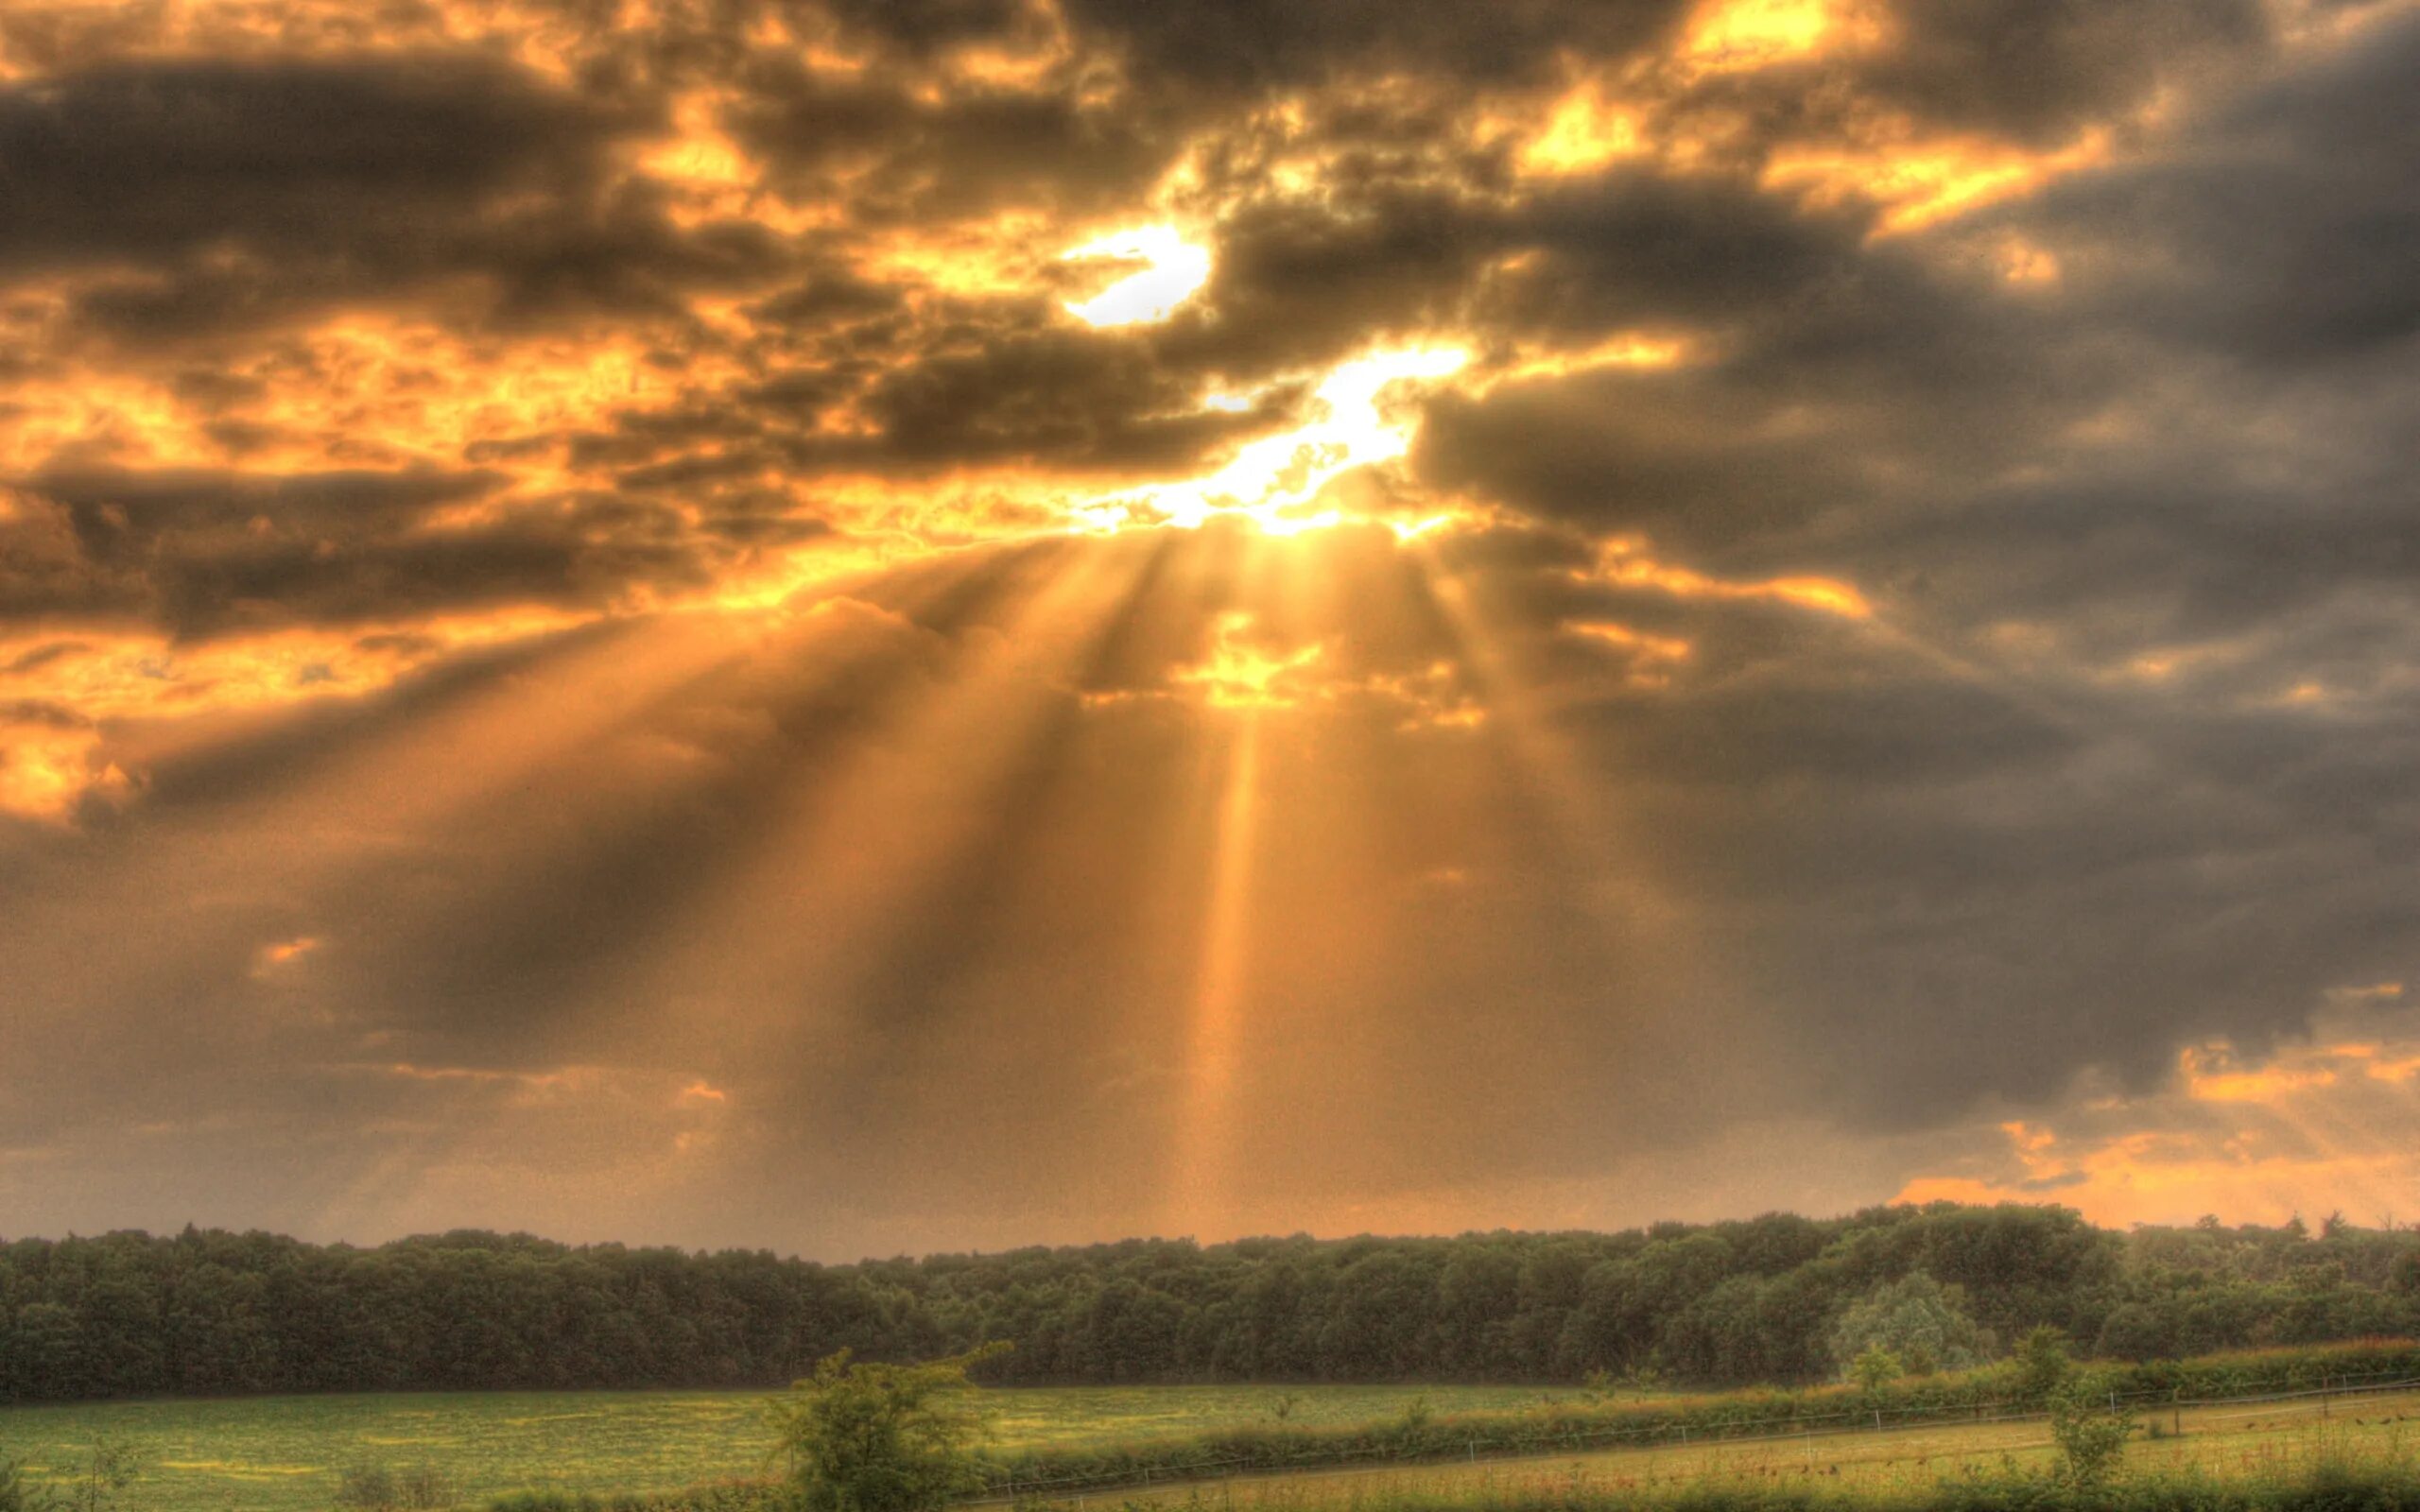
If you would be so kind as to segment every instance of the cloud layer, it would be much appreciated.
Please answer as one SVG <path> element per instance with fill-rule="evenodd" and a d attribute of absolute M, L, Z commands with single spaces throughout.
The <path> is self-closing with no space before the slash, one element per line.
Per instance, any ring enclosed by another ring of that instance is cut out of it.
<path fill-rule="evenodd" d="M 402 6 L 34 0 L 0 14 L 0 912 L 12 1050 L 0 1073 L 0 1194 L 38 1229 L 205 1220 L 355 1239 L 458 1224 L 854 1252 L 1122 1234 L 1606 1223 L 1955 1191 L 2045 1194 L 2116 1218 L 2394 1207 L 2409 1136 L 2420 719 L 2412 485 L 2420 14 L 2399 2 L 1752 0 L 1463 7 L 1035 3 Z"/>

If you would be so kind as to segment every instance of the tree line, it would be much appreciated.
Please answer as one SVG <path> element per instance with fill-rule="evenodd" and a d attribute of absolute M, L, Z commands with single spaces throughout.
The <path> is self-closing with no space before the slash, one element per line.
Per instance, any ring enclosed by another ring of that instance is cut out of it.
<path fill-rule="evenodd" d="M 1609 1233 L 1474 1233 L 1453 1238 L 1257 1239 L 1213 1246 L 1165 1240 L 823 1264 L 762 1252 L 565 1246 L 527 1236 L 461 1231 L 363 1248 L 217 1230 L 0 1242 L 0 1400 L 383 1390 L 779 1385 L 839 1349 L 873 1362 L 935 1359 L 1012 1340 L 977 1373 L 995 1384 L 1219 1381 L 1580 1381 L 1595 1374 L 1709 1386 L 1837 1379 L 1858 1355 L 1887 1349 L 1915 1370 L 1999 1357 L 2034 1326 L 2055 1326 L 2089 1353 L 2157 1359 L 2233 1348 L 2420 1333 L 2420 1234 L 2329 1219 L 2315 1234 L 2302 1226 L 2097 1228 L 2064 1208 L 1886 1206 L 1824 1221 L 1788 1214 Z"/>

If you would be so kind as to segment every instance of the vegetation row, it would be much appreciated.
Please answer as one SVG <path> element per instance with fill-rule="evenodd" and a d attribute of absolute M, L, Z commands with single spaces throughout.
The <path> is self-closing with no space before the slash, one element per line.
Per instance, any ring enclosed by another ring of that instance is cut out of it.
<path fill-rule="evenodd" d="M 2420 1512 L 2420 1469 L 2386 1465 L 2361 1465 L 2279 1476 L 2230 1477 L 2170 1473 L 2083 1486 L 2057 1474 L 1979 1473 L 1907 1490 L 1848 1490 L 1789 1485 L 1752 1486 L 1720 1483 L 1646 1490 L 1505 1493 L 1476 1489 L 1461 1494 L 1376 1493 L 1357 1499 L 1352 1512 Z M 488 1512 L 785 1512 L 793 1504 L 775 1487 L 752 1484 L 654 1498 L 602 1498 L 559 1495 L 515 1497 L 492 1503 Z"/>
<path fill-rule="evenodd" d="M 523 1236 L 458 1232 L 368 1248 L 313 1246 L 268 1234 L 202 1231 L 0 1242 L 0 1400 L 372 1390 L 783 1385 L 842 1348 L 871 1361 L 933 1359 L 1008 1338 L 1018 1347 L 979 1372 L 990 1383 L 1579 1381 L 1597 1370 L 1710 1386 L 1824 1382 L 1840 1372 L 1841 1339 L 1879 1290 L 1921 1276 L 1956 1299 L 1924 1363 L 1945 1370 L 1995 1357 L 2034 1325 L 2056 1325 L 2091 1353 L 2135 1359 L 2420 1332 L 2420 1234 L 2331 1219 L 2319 1227 L 2098 1229 L 2065 1209 L 1884 1207 L 1825 1221 L 1788 1215 L 1616 1233 L 1475 1234 L 1450 1239 L 1255 1240 L 1204 1247 L 1175 1240 L 822 1265 L 762 1253 L 572 1247 Z"/>
<path fill-rule="evenodd" d="M 1758 1389 L 1622 1403 L 1599 1388 L 1579 1401 L 1551 1403 L 1529 1411 L 1437 1417 L 1415 1409 L 1391 1423 L 1304 1428 L 1273 1422 L 1201 1435 L 1098 1446 L 1041 1447 L 978 1461 L 987 1489 L 1051 1494 L 1110 1485 L 1361 1462 L 1402 1462 L 1523 1454 L 1997 1419 L 2043 1414 L 2062 1392 L 2129 1410 L 2278 1393 L 2370 1388 L 2420 1382 L 2420 1343 L 2399 1340 L 2231 1353 L 2186 1360 L 2071 1366 L 2055 1335 L 2047 1331 L 2029 1339 L 2014 1357 L 1990 1366 L 1951 1374 L 1877 1379 L 1807 1390 Z"/>

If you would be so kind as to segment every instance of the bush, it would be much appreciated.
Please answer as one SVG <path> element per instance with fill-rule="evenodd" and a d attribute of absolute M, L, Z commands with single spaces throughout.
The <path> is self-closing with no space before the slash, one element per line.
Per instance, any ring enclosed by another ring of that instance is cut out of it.
<path fill-rule="evenodd" d="M 380 1464 L 360 1463 L 342 1469 L 335 1501 L 338 1507 L 359 1509 L 363 1512 L 432 1512 L 456 1504 L 452 1486 L 441 1471 L 425 1463 L 396 1472 Z"/>
<path fill-rule="evenodd" d="M 38 1489 L 25 1479 L 21 1466 L 12 1458 L 0 1455 L 0 1512 L 35 1512 L 43 1505 L 46 1500 Z"/>
<path fill-rule="evenodd" d="M 0 1455 L 0 1512 L 109 1512 L 117 1505 L 118 1494 L 138 1479 L 139 1460 L 131 1446 L 123 1440 L 106 1437 L 96 1441 L 86 1462 L 67 1481 L 42 1486 L 26 1479 L 17 1461 Z"/>
<path fill-rule="evenodd" d="M 1878 1344 L 1867 1346 L 1849 1362 L 1846 1368 L 1846 1377 L 1866 1392 L 1876 1392 L 1901 1378 L 1904 1372 L 1902 1361 L 1897 1354 Z"/>
<path fill-rule="evenodd" d="M 1006 1350 L 1004 1345 L 945 1361 L 912 1366 L 855 1363 L 846 1349 L 821 1361 L 812 1378 L 799 1382 L 770 1411 L 794 1500 L 806 1512 L 933 1512 L 958 1496 L 981 1489 L 985 1482 L 970 1452 L 984 1425 L 981 1417 L 962 1403 L 967 1369 L 983 1359 Z"/>
<path fill-rule="evenodd" d="M 2061 1477 L 2078 1487 L 2096 1488 L 2104 1486 L 2116 1470 L 2135 1425 L 2135 1413 L 2112 1395 L 2104 1400 L 2087 1388 L 2073 1383 L 2052 1393 L 2048 1403 L 2052 1435 L 2061 1455 Z"/>
<path fill-rule="evenodd" d="M 2063 1331 L 2049 1325 L 2039 1325 L 2029 1332 L 2020 1342 L 2014 1357 L 2019 1389 L 2027 1399 L 2046 1401 L 2066 1382 L 2072 1368 Z"/>

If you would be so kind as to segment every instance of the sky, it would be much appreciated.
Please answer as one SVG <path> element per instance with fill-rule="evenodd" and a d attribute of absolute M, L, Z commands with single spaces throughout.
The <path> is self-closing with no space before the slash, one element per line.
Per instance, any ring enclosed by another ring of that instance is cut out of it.
<path fill-rule="evenodd" d="M 0 3 L 0 1225 L 12 1234 L 219 1224 L 364 1243 L 454 1227 L 850 1257 L 1126 1237 L 1602 1227 L 1940 1198 L 2063 1202 L 2103 1223 L 2420 1214 L 2420 22 L 2404 0 L 139 0 Z"/>

